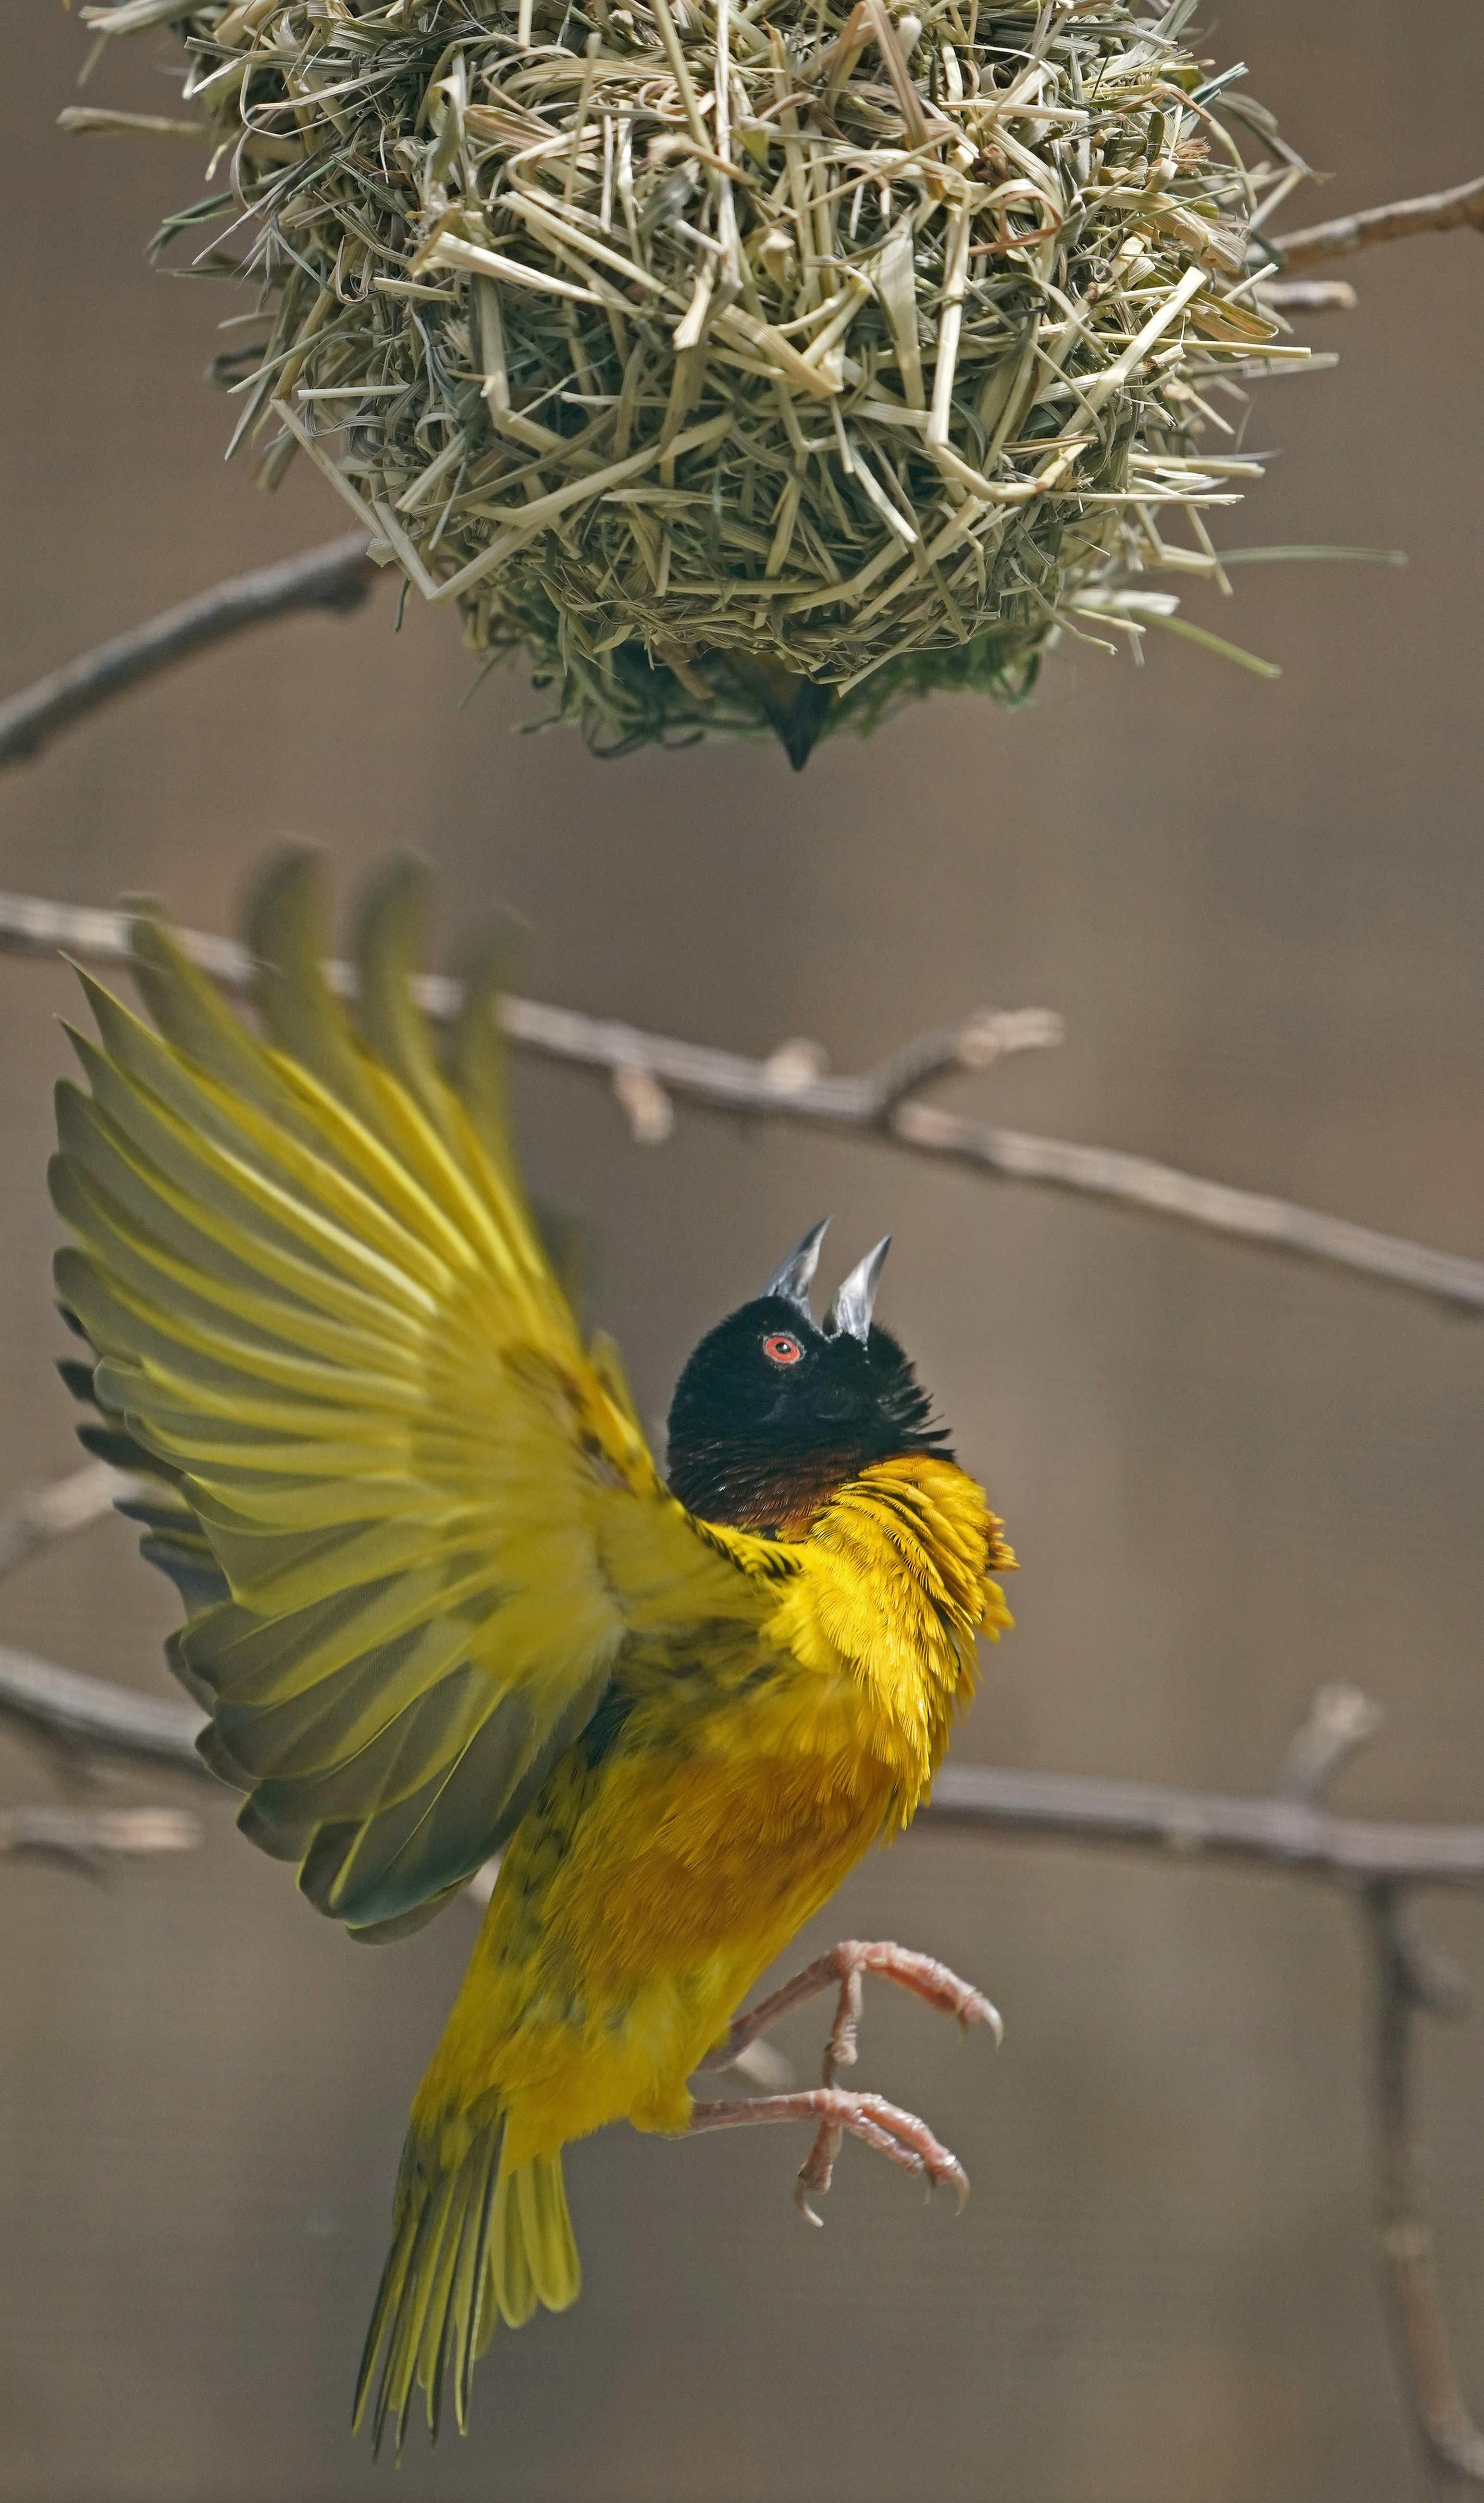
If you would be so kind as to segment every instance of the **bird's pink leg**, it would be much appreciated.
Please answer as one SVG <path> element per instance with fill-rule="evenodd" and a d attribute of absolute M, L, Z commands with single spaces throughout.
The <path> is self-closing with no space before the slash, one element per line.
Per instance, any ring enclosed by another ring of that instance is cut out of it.
<path fill-rule="evenodd" d="M 886 1941 L 845 1940 L 750 2011 L 736 2018 L 723 2043 L 700 2065 L 702 2069 L 723 2069 L 786 2013 L 828 1989 L 838 1990 L 836 2012 L 823 2060 L 823 2093 L 775 2096 L 696 2107 L 692 2127 L 707 2128 L 816 2116 L 820 2124 L 813 2148 L 800 2174 L 795 2195 L 803 2212 L 817 2224 L 819 2220 L 808 2204 L 808 2190 L 827 2191 L 844 2132 L 849 2132 L 930 2179 L 953 2179 L 962 2201 L 969 2185 L 959 2164 L 915 2117 L 874 2096 L 849 2095 L 835 2085 L 837 2070 L 855 2064 L 864 1974 L 873 1972 L 897 1982 L 939 2011 L 955 2017 L 964 2031 L 973 2023 L 988 2023 L 998 2041 L 1003 2031 L 999 2014 L 985 1997 L 936 1960 Z"/>
<path fill-rule="evenodd" d="M 700 2070 L 722 2069 L 734 2063 L 740 2052 L 796 2007 L 831 1988 L 839 1988 L 837 2010 L 825 2055 L 824 2083 L 833 2084 L 835 2069 L 855 2064 L 864 1974 L 871 1972 L 895 1981 L 940 2012 L 954 2016 L 965 2032 L 972 2023 L 988 2023 L 998 2041 L 1003 2032 L 1000 2016 L 989 2000 L 936 1960 L 887 1941 L 844 1940 L 753 2009 L 736 2018 L 723 2042 L 699 2065 Z"/>

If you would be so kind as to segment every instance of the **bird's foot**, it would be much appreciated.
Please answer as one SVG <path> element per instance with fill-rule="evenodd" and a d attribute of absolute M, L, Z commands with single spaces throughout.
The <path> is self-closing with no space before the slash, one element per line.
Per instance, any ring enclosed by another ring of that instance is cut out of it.
<path fill-rule="evenodd" d="M 920 2119 L 878 2095 L 828 2086 L 794 2093 L 695 2105 L 690 2125 L 693 2132 L 774 2121 L 811 2120 L 818 2123 L 815 2141 L 796 2179 L 795 2198 L 802 2214 L 815 2226 L 823 2222 L 810 2204 L 810 2193 L 827 2193 L 844 2134 L 853 2135 L 932 2186 L 949 2181 L 955 2189 L 960 2209 L 968 2196 L 969 2180 L 960 2163 Z"/>
<path fill-rule="evenodd" d="M 821 2221 L 809 2203 L 809 2192 L 827 2192 L 844 2133 L 855 2135 L 909 2170 L 955 2183 L 961 2205 L 969 2187 L 963 2169 L 917 2118 L 875 2095 L 846 2093 L 836 2085 L 837 2072 L 857 2062 L 864 1975 L 872 1972 L 896 1982 L 939 2011 L 955 2017 L 964 2032 L 976 2022 L 989 2025 L 998 2042 L 1004 2030 L 998 2013 L 988 1999 L 936 1960 L 887 1941 L 845 1940 L 754 2008 L 736 2019 L 722 2044 L 701 2066 L 706 2069 L 728 2068 L 781 2017 L 813 1997 L 834 1988 L 839 1996 L 824 2057 L 822 2089 L 811 2093 L 778 2094 L 732 2103 L 697 2105 L 692 2127 L 710 2128 L 765 2120 L 818 2117 L 815 2143 L 798 2177 L 795 2196 L 802 2212 L 815 2225 Z"/>
<path fill-rule="evenodd" d="M 858 2036 L 865 1973 L 874 1972 L 894 1981 L 942 2014 L 954 2016 L 964 2034 L 975 2023 L 987 2023 L 998 2042 L 1003 2037 L 1003 2023 L 991 2001 L 939 1961 L 887 1941 L 847 1940 L 839 1943 L 821 1963 L 823 1973 L 840 1983 L 835 2020 L 826 2047 L 823 2071 L 825 2084 L 833 2084 L 837 2069 L 854 2065 L 858 2056 Z"/>
<path fill-rule="evenodd" d="M 824 2084 L 832 2085 L 838 2069 L 855 2064 L 864 1974 L 870 1972 L 895 1981 L 940 2012 L 954 2016 L 965 2033 L 975 2023 L 988 2023 L 998 2042 L 1004 2033 L 1001 2018 L 988 1999 L 936 1960 L 889 1941 L 844 1940 L 753 2009 L 736 2018 L 723 2043 L 699 2066 L 707 2070 L 730 2067 L 742 2052 L 793 2008 L 834 1987 L 838 1992 L 836 2014 L 826 2048 L 823 2070 Z"/>

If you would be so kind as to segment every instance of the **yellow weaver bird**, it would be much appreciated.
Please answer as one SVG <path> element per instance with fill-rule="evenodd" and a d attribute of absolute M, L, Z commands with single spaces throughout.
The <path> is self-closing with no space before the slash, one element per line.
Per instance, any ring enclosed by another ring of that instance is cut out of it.
<path fill-rule="evenodd" d="M 922 2176 L 966 2186 L 958 2164 L 914 2115 L 834 2080 L 854 2056 L 862 1973 L 879 1970 L 964 2022 L 998 2022 L 987 2002 L 941 1966 L 891 1945 L 848 1941 L 748 2015 L 732 2019 L 756 1979 L 871 1846 L 901 1832 L 924 1798 L 976 1677 L 976 1638 L 1011 1622 L 990 1567 L 1014 1562 L 981 1488 L 957 1467 L 905 1354 L 871 1316 L 885 1243 L 850 1272 L 821 1325 L 808 1304 L 823 1224 L 688 1359 L 670 1413 L 667 1484 L 650 1455 L 612 1342 L 583 1343 L 521 1193 L 506 1128 L 493 957 L 473 968 L 441 1058 L 414 998 L 423 876 L 403 861 L 377 881 L 360 912 L 356 1021 L 327 984 L 315 862 L 292 852 L 262 881 L 249 924 L 260 1041 L 151 913 L 134 922 L 134 974 L 155 1032 L 85 975 L 102 1044 L 73 1036 L 91 1091 L 61 1085 L 52 1196 L 78 1242 L 56 1261 L 63 1307 L 98 1359 L 62 1368 L 103 1416 L 84 1441 L 152 1482 L 133 1510 L 188 1610 L 170 1663 L 211 1714 L 200 1751 L 245 1798 L 238 1822 L 259 1848 L 296 1866 L 301 1892 L 362 1940 L 405 1937 L 504 1853 L 466 1977 L 414 2106 L 355 2405 L 401 2440 L 417 2383 L 435 2437 L 447 2382 L 464 2429 L 473 2364 L 497 2327 L 573 2301 L 580 2275 L 563 2186 L 562 2147 L 611 2120 L 667 2133 L 775 2119 L 816 2125 L 799 2192 L 825 2189 L 845 2131 Z M 821 2088 L 698 2105 L 687 2079 L 729 2063 L 782 2011 L 826 1989 L 839 1995 Z"/>

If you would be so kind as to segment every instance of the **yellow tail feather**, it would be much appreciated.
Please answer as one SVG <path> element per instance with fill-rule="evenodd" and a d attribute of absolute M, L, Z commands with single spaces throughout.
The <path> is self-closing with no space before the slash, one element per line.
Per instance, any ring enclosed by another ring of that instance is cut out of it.
<path fill-rule="evenodd" d="M 580 2289 L 580 2267 L 567 2205 L 561 2155 L 536 2156 L 512 2173 L 500 2170 L 502 2114 L 469 2134 L 465 2147 L 450 2164 L 447 2133 L 431 2140 L 414 2129 L 405 2144 L 396 2195 L 391 2246 L 365 2343 L 356 2391 L 352 2429 L 361 2424 L 383 2345 L 386 2350 L 371 2415 L 372 2445 L 378 2452 L 389 2416 L 396 2420 L 396 2448 L 400 2452 L 416 2385 L 426 2390 L 429 2430 L 437 2441 L 445 2378 L 451 2372 L 459 2431 L 466 2431 L 473 2364 L 490 2344 L 500 2316 L 512 2327 L 523 2326 L 539 2304 L 559 2312 L 574 2301 Z"/>

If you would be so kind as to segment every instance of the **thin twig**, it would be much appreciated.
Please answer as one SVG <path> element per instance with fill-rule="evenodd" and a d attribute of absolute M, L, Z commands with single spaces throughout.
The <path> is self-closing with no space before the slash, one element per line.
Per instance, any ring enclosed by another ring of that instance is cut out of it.
<path fill-rule="evenodd" d="M 967 1120 L 924 1103 L 904 1105 L 890 1125 L 893 1141 L 1009 1180 L 1034 1183 L 1095 1196 L 1276 1251 L 1328 1263 L 1413 1291 L 1459 1311 L 1484 1311 L 1484 1262 L 1442 1252 L 1282 1200 L 1224 1185 L 1123 1151 L 1056 1140 Z"/>
<path fill-rule="evenodd" d="M 202 1837 L 199 1822 L 190 1812 L 161 1807 L 102 1810 L 32 1805 L 0 1814 L 0 1856 L 47 1858 L 90 1874 L 97 1874 L 109 1859 L 149 1857 L 199 1848 Z"/>
<path fill-rule="evenodd" d="M 1383 1711 L 1358 1689 L 1345 1683 L 1331 1683 L 1318 1690 L 1308 1717 L 1292 1741 L 1273 1784 L 1278 1798 L 1313 1802 L 1319 1800 L 1349 1757 L 1377 1734 L 1384 1718 Z"/>
<path fill-rule="evenodd" d="M 299 556 L 228 580 L 79 657 L 0 705 L 0 766 L 34 757 L 66 728 L 122 693 L 226 638 L 300 610 L 318 608 L 343 613 L 361 605 L 377 575 L 367 556 L 368 536 L 359 531 Z"/>
<path fill-rule="evenodd" d="M 1346 312 L 1358 309 L 1359 299 L 1356 291 L 1347 281 L 1299 280 L 1260 282 L 1252 290 L 1255 300 L 1267 310 L 1309 315 L 1328 312 Z"/>
<path fill-rule="evenodd" d="M 983 1011 L 954 1025 L 944 1026 L 910 1041 L 857 1081 L 844 1081 L 861 1087 L 861 1116 L 882 1128 L 909 1097 L 944 1076 L 989 1067 L 997 1058 L 1028 1049 L 1054 1047 L 1064 1040 L 1064 1021 L 1053 1011 L 1030 1009 L 1017 1011 Z M 770 1065 L 777 1075 L 777 1057 Z"/>
<path fill-rule="evenodd" d="M 1279 257 L 1283 277 L 1288 278 L 1319 263 L 1377 244 L 1421 233 L 1443 231 L 1467 224 L 1484 232 L 1484 175 L 1451 189 L 1357 213 L 1271 239 L 1270 250 Z"/>
<path fill-rule="evenodd" d="M 1431 1885 L 1463 1891 L 1484 1891 L 1484 1826 L 1417 1826 L 1342 1818 L 1309 1802 L 1278 1797 L 1221 1795 L 1128 1781 L 1036 1773 L 975 1766 L 949 1766 L 937 1777 L 931 1804 L 919 1812 L 918 1823 L 940 1830 L 1161 1853 L 1185 1862 L 1241 1863 L 1355 1885 L 1374 1881 Z"/>
<path fill-rule="evenodd" d="M 1373 1972 L 1376 2225 L 1391 2307 L 1395 2343 L 1416 2419 L 1440 2490 L 1484 2485 L 1484 2436 L 1474 2422 L 1459 2384 L 1438 2288 L 1432 2245 L 1419 2175 L 1411 2087 L 1414 2021 L 1422 2007 L 1456 2016 L 1460 2011 L 1457 1990 L 1446 1976 L 1439 1988 L 1434 1957 L 1411 1927 L 1405 1890 L 1383 1881 L 1365 1889 L 1363 1903 Z"/>
<path fill-rule="evenodd" d="M 85 1758 L 98 1756 L 189 1774 L 205 1781 L 215 1781 L 195 1750 L 195 1741 L 207 1716 L 189 1703 L 159 1698 L 61 1667 L 7 1646 L 0 1646 L 0 1715 L 71 1755 Z"/>
<path fill-rule="evenodd" d="M 860 1076 L 823 1075 L 799 1045 L 761 1062 L 510 995 L 501 1001 L 501 1024 L 514 1046 L 537 1056 L 610 1074 L 639 1073 L 651 1082 L 640 1089 L 629 1075 L 621 1093 L 642 1142 L 659 1141 L 663 1092 L 742 1116 L 789 1120 L 847 1134 L 863 1134 L 1002 1180 L 1065 1189 L 1366 1276 L 1461 1312 L 1484 1312 L 1484 1262 L 1439 1252 L 1279 1199 L 1224 1185 L 1123 1151 L 1052 1139 L 968 1119 L 918 1100 L 914 1090 L 950 1074 L 981 1068 L 998 1053 L 1050 1046 L 1060 1038 L 1061 1023 L 1050 1011 L 982 1011 L 917 1040 Z M 131 958 L 130 920 L 126 914 L 0 893 L 0 953 L 50 956 L 58 950 L 94 965 L 126 965 Z M 245 993 L 254 980 L 251 958 L 237 943 L 181 931 L 186 952 L 229 991 Z M 426 977 L 416 986 L 418 998 L 433 1020 L 448 1020 L 459 1009 L 461 986 L 445 977 Z M 351 968 L 336 962 L 326 970 L 341 995 L 355 992 Z"/>
<path fill-rule="evenodd" d="M 1438 2286 L 1416 2150 L 1411 2080 L 1412 2022 L 1420 2009 L 1455 2018 L 1467 2012 L 1470 1999 L 1464 1976 L 1419 1929 L 1405 1885 L 1392 1876 L 1363 1881 L 1357 1895 L 1373 1978 L 1374 2106 L 1373 2184 L 1378 2244 L 1386 2278 L 1389 2318 L 1398 2368 L 1439 2491 L 1484 2483 L 1484 2442 L 1468 2411 L 1456 2373 Z M 1346 1760 L 1377 1733 L 1385 1715 L 1357 1688 L 1333 1683 L 1321 1689 L 1284 1759 L 1274 1789 L 1284 1798 L 1316 1803 Z"/>
<path fill-rule="evenodd" d="M 47 1488 L 23 1493 L 0 1516 L 0 1577 L 53 1541 L 78 1530 L 109 1513 L 116 1503 L 137 1491 L 136 1482 L 102 1461 L 90 1462 Z"/>

